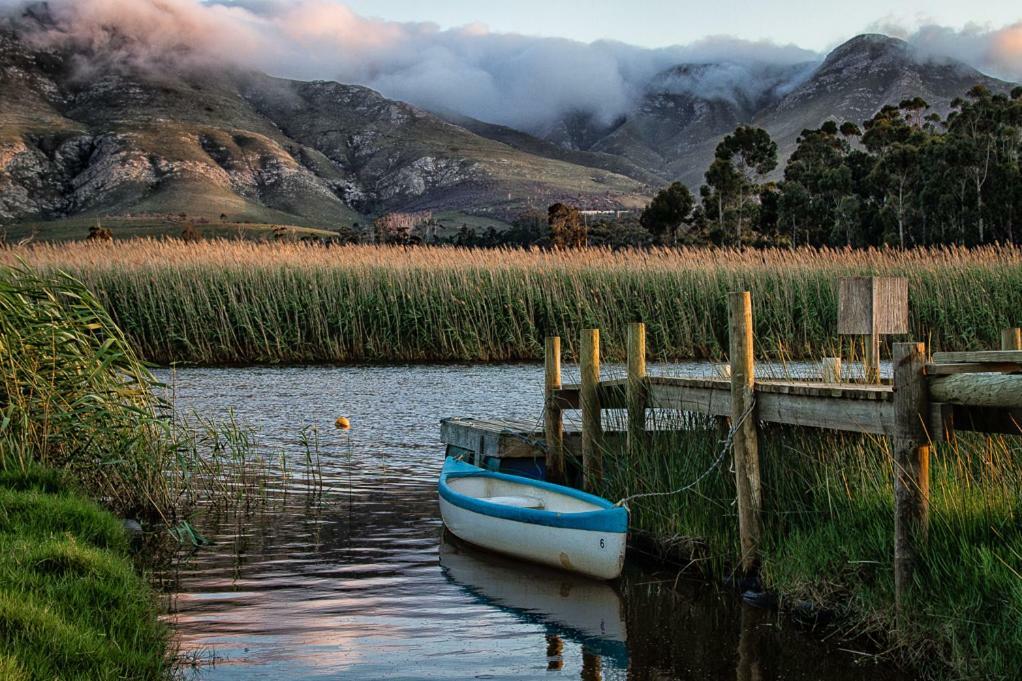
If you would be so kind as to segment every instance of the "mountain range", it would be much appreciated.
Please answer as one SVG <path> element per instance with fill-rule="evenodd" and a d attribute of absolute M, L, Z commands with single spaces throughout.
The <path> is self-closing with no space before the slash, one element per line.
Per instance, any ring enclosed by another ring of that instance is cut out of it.
<path fill-rule="evenodd" d="M 286 80 L 247 70 L 172 59 L 130 66 L 102 54 L 41 45 L 26 38 L 17 24 L 0 27 L 0 222 L 55 221 L 79 216 L 183 214 L 243 222 L 270 222 L 331 227 L 363 221 L 380 212 L 429 210 L 447 216 L 481 216 L 506 221 L 522 211 L 564 200 L 594 211 L 640 207 L 660 185 L 677 179 L 697 188 L 720 138 L 742 122 L 765 127 L 778 143 L 782 156 L 789 155 L 800 132 L 829 120 L 863 122 L 883 105 L 919 95 L 943 114 L 953 99 L 979 83 L 997 91 L 1010 87 L 959 62 L 918 60 L 907 43 L 881 35 L 861 35 L 836 48 L 821 62 L 784 66 L 744 63 L 679 64 L 653 78 L 630 112 L 608 124 L 585 112 L 573 112 L 537 130 L 521 131 L 445 111 L 428 112 L 357 85 Z"/>

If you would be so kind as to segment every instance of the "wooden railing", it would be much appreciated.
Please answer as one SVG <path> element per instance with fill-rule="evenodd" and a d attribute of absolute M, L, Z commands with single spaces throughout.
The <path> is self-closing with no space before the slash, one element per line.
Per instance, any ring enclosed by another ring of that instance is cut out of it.
<path fill-rule="evenodd" d="M 663 377 L 647 375 L 644 324 L 634 323 L 628 329 L 627 378 L 601 381 L 598 329 L 582 331 L 579 362 L 581 382 L 575 386 L 561 383 L 560 338 L 546 339 L 545 435 L 548 477 L 563 480 L 565 475 L 563 410 L 581 411 L 581 454 L 584 485 L 591 490 L 599 481 L 602 469 L 603 409 L 627 409 L 627 452 L 642 446 L 648 435 L 645 429 L 647 409 L 668 409 L 730 419 L 735 428 L 732 438 L 743 568 L 750 573 L 758 571 L 762 492 L 759 472 L 758 429 L 761 422 L 889 436 L 895 473 L 895 582 L 899 603 L 910 582 L 918 544 L 926 540 L 929 510 L 929 459 L 931 442 L 959 430 L 1022 435 L 1022 335 L 1017 328 L 1002 333 L 1002 351 L 936 353 L 928 363 L 923 343 L 895 343 L 893 349 L 893 380 L 892 384 L 755 379 L 751 299 L 748 291 L 730 295 L 730 379 Z M 840 378 L 840 361 L 824 360 L 823 376 Z"/>

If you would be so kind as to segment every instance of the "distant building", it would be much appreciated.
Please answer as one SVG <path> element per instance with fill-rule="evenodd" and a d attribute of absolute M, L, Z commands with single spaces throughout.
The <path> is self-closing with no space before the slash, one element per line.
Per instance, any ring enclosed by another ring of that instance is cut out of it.
<path fill-rule="evenodd" d="M 582 216 L 584 221 L 588 225 L 590 218 L 610 218 L 616 220 L 622 218 L 620 217 L 633 214 L 636 211 L 629 209 L 623 209 L 619 210 L 579 210 L 579 214 Z"/>

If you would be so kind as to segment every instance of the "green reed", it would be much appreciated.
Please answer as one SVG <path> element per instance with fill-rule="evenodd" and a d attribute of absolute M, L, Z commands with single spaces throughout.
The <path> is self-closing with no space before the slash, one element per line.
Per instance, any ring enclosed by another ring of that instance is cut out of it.
<path fill-rule="evenodd" d="M 159 622 L 157 597 L 133 566 L 125 530 L 114 513 L 143 521 L 147 554 L 133 558 L 153 564 L 174 550 L 175 543 L 201 546 L 208 540 L 189 522 L 198 505 L 208 512 L 265 506 L 267 481 L 287 485 L 287 459 L 257 455 L 253 434 L 230 414 L 225 420 L 174 417 L 159 385 L 94 295 L 84 285 L 67 275 L 0 265 L 0 677 L 13 679 L 96 678 L 169 679 L 177 667 L 167 626 Z M 305 461 L 293 467 L 303 471 L 310 486 L 322 492 L 318 434 L 302 433 Z"/>
<path fill-rule="evenodd" d="M 801 601 L 836 610 L 843 635 L 866 635 L 891 648 L 896 656 L 932 678 L 1013 679 L 1022 650 L 1022 504 L 1017 492 L 1022 484 L 1022 443 L 1013 438 L 962 435 L 955 442 L 935 444 L 931 466 L 931 525 L 906 618 L 897 622 L 894 609 L 893 556 L 893 473 L 891 455 L 886 438 L 766 425 L 759 438 L 764 503 L 763 578 L 768 588 L 781 594 L 786 607 Z M 630 503 L 634 524 L 665 543 L 680 546 L 706 574 L 722 579 L 739 561 L 734 476 L 727 456 L 721 466 L 691 491 L 676 495 L 637 499 Z M 606 475 L 602 492 L 612 500 L 640 492 L 673 490 L 684 486 L 708 469 L 717 457 L 725 435 L 712 418 L 658 414 L 659 427 L 676 429 L 656 436 L 647 448 L 628 456 L 617 450 L 605 454 Z"/>

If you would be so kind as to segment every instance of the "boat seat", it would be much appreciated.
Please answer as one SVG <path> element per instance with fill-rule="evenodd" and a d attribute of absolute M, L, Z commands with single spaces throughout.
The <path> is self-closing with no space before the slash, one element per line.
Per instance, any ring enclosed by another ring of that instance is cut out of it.
<path fill-rule="evenodd" d="M 495 496 L 493 497 L 481 497 L 482 501 L 503 505 L 529 509 L 544 509 L 544 502 L 541 498 L 530 496 Z"/>

